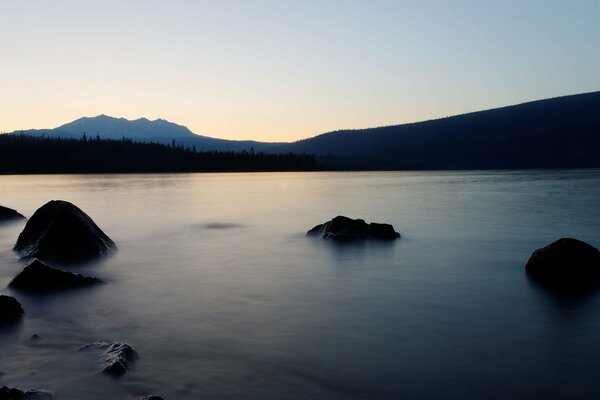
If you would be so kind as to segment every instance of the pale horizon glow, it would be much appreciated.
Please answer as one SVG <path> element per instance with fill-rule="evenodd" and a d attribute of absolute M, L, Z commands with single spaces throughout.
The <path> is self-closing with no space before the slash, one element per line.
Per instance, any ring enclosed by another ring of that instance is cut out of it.
<path fill-rule="evenodd" d="M 220 138 L 268 141 L 291 141 L 341 129 L 354 129 L 414 122 L 546 98 L 600 90 L 600 2 L 594 0 L 507 2 L 446 1 L 426 2 L 380 1 L 371 2 L 310 0 L 301 2 L 261 1 L 106 1 L 97 3 L 71 0 L 51 2 L 33 0 L 20 2 L 4 2 L 0 18 L 0 43 L 4 52 L 0 64 L 0 132 L 28 129 L 53 128 L 85 116 L 107 115 L 132 119 L 165 119 L 188 127 L 193 133 Z"/>

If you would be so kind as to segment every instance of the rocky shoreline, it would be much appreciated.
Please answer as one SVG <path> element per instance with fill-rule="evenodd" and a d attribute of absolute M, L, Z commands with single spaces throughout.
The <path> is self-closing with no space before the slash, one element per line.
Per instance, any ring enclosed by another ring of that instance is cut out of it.
<path fill-rule="evenodd" d="M 27 222 L 16 243 L 14 249 L 28 264 L 13 278 L 8 287 L 27 296 L 39 296 L 49 293 L 92 287 L 104 282 L 99 278 L 74 273 L 61 269 L 107 255 L 117 250 L 116 245 L 95 223 L 89 216 L 76 206 L 65 201 L 55 200 L 46 204 L 36 211 Z M 600 288 L 600 251 L 587 243 L 571 238 L 562 238 L 540 249 L 534 251 L 524 267 L 528 276 L 557 291 L 567 288 L 574 291 Z M 338 216 L 309 230 L 305 235 L 335 242 L 350 243 L 376 241 L 390 242 L 401 237 L 392 225 L 383 223 L 368 223 L 361 219 L 353 219 L 343 216 Z M 141 357 L 132 345 L 122 341 L 98 341 L 79 347 L 78 352 L 91 354 L 97 358 L 98 371 L 118 379 L 136 366 L 136 361 Z M 0 327 L 17 323 L 26 318 L 26 312 L 16 298 L 0 294 Z M 4 387 L 0 388 L 0 399 L 53 399 L 50 392 Z M 0 211 L 14 219 L 21 219 L 18 212 L 2 207 Z M 143 400 L 162 400 L 157 395 L 148 395 Z"/>

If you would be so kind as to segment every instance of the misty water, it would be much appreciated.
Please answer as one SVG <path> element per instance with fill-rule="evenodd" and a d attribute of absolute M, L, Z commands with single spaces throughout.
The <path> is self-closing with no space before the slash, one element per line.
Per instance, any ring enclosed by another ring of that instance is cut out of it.
<path fill-rule="evenodd" d="M 27 312 L 22 323 L 0 332 L 0 385 L 49 390 L 59 399 L 138 399 L 153 392 L 168 399 L 411 399 L 597 398 L 600 393 L 600 296 L 565 298 L 539 287 L 525 276 L 524 265 L 532 251 L 564 236 L 575 237 L 600 247 L 600 171 L 515 172 L 409 172 L 0 176 L 0 203 L 28 216 L 51 198 L 71 201 L 87 212 L 118 245 L 118 253 L 95 262 L 66 268 L 107 281 L 99 286 L 42 296 L 26 295 L 5 287 L 24 264 L 11 249 L 25 222 L 0 224 L 0 293 L 16 296 Z M 392 224 L 403 236 L 397 242 L 341 245 L 303 236 L 307 230 L 339 214 Z M 98 359 L 76 349 L 99 339 L 129 342 L 141 355 L 133 370 L 117 379 L 98 372 Z"/>

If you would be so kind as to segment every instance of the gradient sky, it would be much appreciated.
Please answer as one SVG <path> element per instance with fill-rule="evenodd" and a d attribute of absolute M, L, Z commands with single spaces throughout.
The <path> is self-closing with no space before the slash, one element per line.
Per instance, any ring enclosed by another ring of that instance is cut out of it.
<path fill-rule="evenodd" d="M 187 126 L 195 133 L 222 138 L 289 141 L 343 128 L 360 128 L 403 123 L 568 94 L 600 90 L 600 0 L 531 1 L 287 1 L 127 1 L 60 1 L 6 0 L 0 6 L 0 131 L 34 128 L 52 128 L 80 117 L 103 114 L 128 118 L 164 118 Z"/>

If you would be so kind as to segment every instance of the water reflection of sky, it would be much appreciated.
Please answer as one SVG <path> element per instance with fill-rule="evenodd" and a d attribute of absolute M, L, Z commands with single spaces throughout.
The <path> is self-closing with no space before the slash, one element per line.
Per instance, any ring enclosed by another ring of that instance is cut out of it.
<path fill-rule="evenodd" d="M 15 294 L 28 312 L 23 324 L 0 334 L 0 384 L 53 389 L 61 399 L 102 398 L 138 398 L 153 392 L 168 398 L 322 398 L 396 398 L 427 399 L 434 398 L 595 397 L 599 345 L 594 335 L 600 327 L 598 296 L 569 302 L 530 283 L 523 269 L 531 251 L 565 234 L 600 245 L 600 176 L 595 172 L 567 172 L 543 173 L 368 173 L 113 175 L 0 177 L 3 204 L 28 215 L 49 199 L 70 199 L 83 209 L 120 245 L 116 255 L 72 270 L 103 278 L 107 285 L 40 298 Z M 339 214 L 393 224 L 403 237 L 400 241 L 341 246 L 303 236 L 308 229 Z M 76 354 L 76 348 L 99 339 L 128 341 L 142 356 L 134 369 L 119 381 L 96 374 L 94 361 Z M 0 284 L 6 284 L 23 265 L 10 250 L 23 223 L 0 226 Z M 34 333 L 44 337 L 34 345 L 28 340 Z"/>

